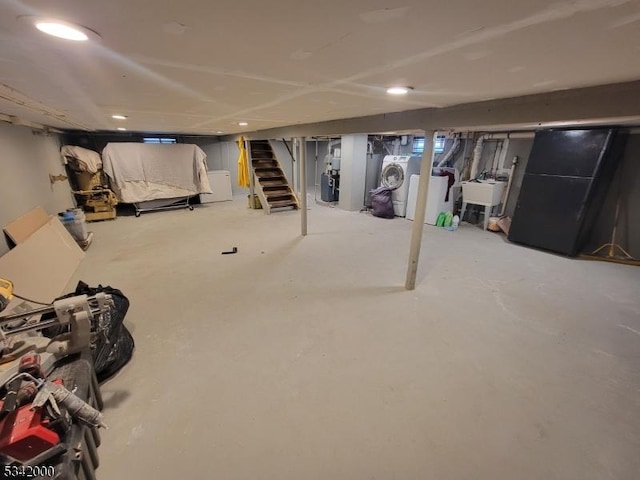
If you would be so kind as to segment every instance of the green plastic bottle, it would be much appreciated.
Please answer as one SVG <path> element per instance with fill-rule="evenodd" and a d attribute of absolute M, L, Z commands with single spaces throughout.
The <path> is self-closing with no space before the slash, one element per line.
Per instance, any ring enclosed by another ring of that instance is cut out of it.
<path fill-rule="evenodd" d="M 436 226 L 438 227 L 442 227 L 444 226 L 445 218 L 445 214 L 444 212 L 440 212 L 437 218 L 436 222 Z"/>
<path fill-rule="evenodd" d="M 445 215 L 444 222 L 444 227 L 451 227 L 452 225 L 453 219 L 453 215 L 451 212 L 447 212 Z"/>

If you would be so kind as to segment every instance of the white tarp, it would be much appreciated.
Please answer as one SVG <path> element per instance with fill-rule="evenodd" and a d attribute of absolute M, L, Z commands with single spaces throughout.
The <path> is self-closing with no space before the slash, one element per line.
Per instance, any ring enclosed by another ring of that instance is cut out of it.
<path fill-rule="evenodd" d="M 100 156 L 97 152 L 77 146 L 66 145 L 61 148 L 61 154 L 74 162 L 81 171 L 85 171 L 94 174 L 101 168 L 102 164 Z"/>
<path fill-rule="evenodd" d="M 181 197 L 211 192 L 207 175 L 206 154 L 195 144 L 176 144 L 166 145 L 135 143 L 109 143 L 102 152 L 103 167 L 119 200 L 126 203 L 133 203 L 166 198 Z"/>

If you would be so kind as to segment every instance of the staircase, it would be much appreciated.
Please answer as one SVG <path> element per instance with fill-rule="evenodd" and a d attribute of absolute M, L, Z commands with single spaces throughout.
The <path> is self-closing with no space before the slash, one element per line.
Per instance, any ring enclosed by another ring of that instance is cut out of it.
<path fill-rule="evenodd" d="M 272 210 L 280 211 L 286 209 L 299 209 L 298 201 L 274 153 L 269 141 L 265 140 L 263 141 L 250 141 L 250 152 L 251 162 L 254 178 L 254 190 L 259 198 L 265 213 L 270 214 Z"/>

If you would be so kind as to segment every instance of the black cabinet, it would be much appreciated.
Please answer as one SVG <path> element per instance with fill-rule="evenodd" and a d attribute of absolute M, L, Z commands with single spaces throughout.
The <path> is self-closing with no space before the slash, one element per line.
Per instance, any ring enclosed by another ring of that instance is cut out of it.
<path fill-rule="evenodd" d="M 594 223 L 616 167 L 622 155 L 627 136 L 627 131 L 613 128 L 595 129 L 540 130 L 536 135 L 525 173 L 509 233 L 509 240 L 519 243 L 571 256 L 578 254 L 582 248 Z"/>

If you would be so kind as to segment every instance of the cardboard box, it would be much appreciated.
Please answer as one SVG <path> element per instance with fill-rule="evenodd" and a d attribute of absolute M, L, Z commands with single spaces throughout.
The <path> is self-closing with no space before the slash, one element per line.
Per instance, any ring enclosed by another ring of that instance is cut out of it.
<path fill-rule="evenodd" d="M 15 247 L 0 258 L 0 277 L 10 280 L 14 283 L 15 292 L 23 296 L 42 302 L 50 302 L 62 294 L 71 278 L 84 257 L 84 253 L 56 216 L 48 217 L 47 222 L 24 239 L 29 230 L 28 226 L 32 227 L 39 222 L 34 220 L 39 215 L 35 215 L 28 221 L 23 217 L 16 222 L 22 228 L 10 229 L 11 235 L 15 235 L 19 242 Z M 8 312 L 23 301 L 14 298 L 8 308 Z"/>
<path fill-rule="evenodd" d="M 49 221 L 49 216 L 42 207 L 37 207 L 26 214 L 11 222 L 3 228 L 3 231 L 8 245 L 10 249 L 25 241 L 35 232 Z"/>

